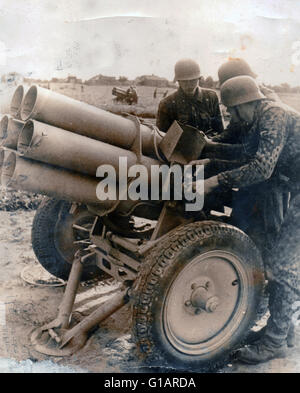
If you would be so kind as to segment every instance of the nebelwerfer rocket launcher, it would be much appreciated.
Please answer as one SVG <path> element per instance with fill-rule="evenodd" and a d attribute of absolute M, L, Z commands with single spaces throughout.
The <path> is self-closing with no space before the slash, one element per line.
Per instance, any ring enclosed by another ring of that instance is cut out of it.
<path fill-rule="evenodd" d="M 241 341 L 254 319 L 264 280 L 260 256 L 255 246 L 243 232 L 213 216 L 206 210 L 187 215 L 180 200 L 134 200 L 123 198 L 100 201 L 96 191 L 99 180 L 96 176 L 98 168 L 107 165 L 120 173 L 120 157 L 126 158 L 127 170 L 138 164 L 143 168 L 150 182 L 153 167 L 184 165 L 200 156 L 205 143 L 203 135 L 197 130 L 175 122 L 166 134 L 132 116 L 122 117 L 37 86 L 31 86 L 24 96 L 24 88 L 18 87 L 12 101 L 10 117 L 6 117 L 0 129 L 2 148 L 0 162 L 2 184 L 12 188 L 44 194 L 48 196 L 41 204 L 34 218 L 32 232 L 32 245 L 39 262 L 51 273 L 68 281 L 57 318 L 36 330 L 30 338 L 36 350 L 54 356 L 67 356 L 80 349 L 86 342 L 89 330 L 128 302 L 132 303 L 133 336 L 143 360 L 161 359 L 164 365 L 176 367 L 200 367 L 226 358 L 227 354 Z M 103 303 L 90 315 L 74 326 L 72 318 L 73 305 L 80 280 L 97 276 L 101 281 L 108 275 L 120 281 L 120 290 L 107 302 Z M 116 175 L 116 187 L 120 187 L 121 178 Z"/>
<path fill-rule="evenodd" d="M 103 110 L 36 86 L 32 86 L 21 100 L 21 93 L 24 89 L 19 86 L 16 90 L 11 103 L 12 113 L 20 114 L 21 121 L 9 116 L 3 116 L 0 126 L 0 137 L 2 141 L 2 146 L 17 150 L 18 154 L 11 152 L 3 164 L 4 169 L 2 179 L 3 185 L 65 199 L 90 204 L 99 202 L 95 190 L 97 183 L 95 178 L 97 169 L 100 165 L 111 165 L 119 174 L 119 157 L 126 157 L 129 168 L 136 164 L 142 165 L 150 174 L 152 166 L 168 162 L 163 154 L 165 144 L 160 145 L 164 135 L 156 129 L 140 123 L 138 119 L 134 117 L 126 118 L 112 114 Z M 189 150 L 194 149 L 194 155 L 189 153 L 189 158 L 198 156 L 199 151 L 203 148 L 203 137 L 193 129 L 193 142 L 186 140 Z M 176 132 L 178 141 L 182 139 L 183 130 L 177 124 Z M 180 163 L 188 163 L 181 158 Z M 166 148 L 167 155 L 171 152 Z M 173 152 L 175 147 L 173 138 Z M 106 203 L 111 206 L 110 200 Z M 183 145 L 180 150 L 184 151 Z M 149 182 L 152 177 L 148 176 Z"/>

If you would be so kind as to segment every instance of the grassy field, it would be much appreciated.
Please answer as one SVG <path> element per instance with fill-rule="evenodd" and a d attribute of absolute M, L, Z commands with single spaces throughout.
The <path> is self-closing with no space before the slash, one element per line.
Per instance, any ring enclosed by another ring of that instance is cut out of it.
<path fill-rule="evenodd" d="M 50 89 L 57 92 L 106 110 L 116 113 L 120 113 L 125 112 L 135 114 L 144 117 L 155 117 L 159 103 L 166 91 L 170 94 L 175 90 L 171 88 L 157 88 L 157 93 L 155 98 L 154 95 L 155 87 L 143 86 L 137 86 L 138 101 L 137 105 L 130 105 L 114 102 L 115 96 L 112 95 L 112 88 L 115 87 L 111 85 L 105 86 L 84 86 L 82 91 L 81 85 L 59 84 L 50 84 Z M 125 90 L 128 88 L 125 86 L 118 86 Z"/>
<path fill-rule="evenodd" d="M 176 89 L 170 88 L 157 88 L 157 94 L 155 99 L 154 96 L 155 87 L 143 86 L 137 86 L 137 91 L 139 99 L 138 104 L 133 106 L 113 102 L 114 97 L 111 92 L 114 86 L 84 86 L 83 92 L 80 85 L 73 86 L 69 84 L 51 84 L 51 90 L 64 94 L 73 98 L 107 110 L 119 113 L 128 112 L 147 117 L 155 117 L 160 100 L 163 98 L 163 94 L 167 91 L 169 96 Z M 281 93 L 279 95 L 282 101 L 300 112 L 300 94 L 287 94 Z M 120 88 L 127 89 L 126 85 Z"/>

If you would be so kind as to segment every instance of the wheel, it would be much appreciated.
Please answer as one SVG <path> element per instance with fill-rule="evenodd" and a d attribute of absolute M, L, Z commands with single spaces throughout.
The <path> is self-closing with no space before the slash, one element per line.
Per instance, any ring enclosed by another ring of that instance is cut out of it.
<path fill-rule="evenodd" d="M 224 362 L 230 353 L 243 339 L 256 319 L 256 312 L 263 288 L 264 280 L 263 267 L 259 252 L 248 236 L 238 229 L 230 225 L 218 222 L 205 221 L 189 224 L 177 229 L 151 251 L 145 259 L 142 271 L 134 284 L 133 291 L 133 333 L 139 353 L 146 362 L 188 370 L 199 370 L 199 368 L 211 368 Z"/>
<path fill-rule="evenodd" d="M 39 262 L 48 272 L 57 277 L 62 279 L 67 280 L 69 275 L 75 252 L 80 248 L 85 248 L 90 244 L 89 237 L 89 232 L 96 217 L 84 207 L 79 207 L 74 214 L 70 214 L 71 202 L 58 200 L 50 198 L 46 198 L 40 205 L 34 217 L 32 228 L 32 246 L 35 254 Z M 82 280 L 88 280 L 104 274 L 97 266 L 86 266 L 82 274 Z"/>

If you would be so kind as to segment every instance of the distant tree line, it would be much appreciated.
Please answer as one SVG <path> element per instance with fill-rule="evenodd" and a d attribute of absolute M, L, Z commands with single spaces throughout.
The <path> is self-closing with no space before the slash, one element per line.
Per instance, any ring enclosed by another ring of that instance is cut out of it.
<path fill-rule="evenodd" d="M 287 83 L 283 83 L 279 85 L 265 85 L 269 88 L 273 90 L 277 93 L 300 93 L 300 86 L 292 87 Z"/>
<path fill-rule="evenodd" d="M 67 83 L 93 85 L 130 85 L 132 84 L 145 86 L 166 87 L 176 88 L 176 84 L 164 78 L 154 75 L 143 75 L 131 80 L 125 76 L 120 76 L 117 78 L 113 76 L 107 76 L 99 74 L 85 81 L 81 80 L 72 74 L 65 78 L 56 78 L 54 77 L 50 80 L 43 80 L 23 77 L 22 75 L 15 72 L 12 72 L 1 76 L 1 83 L 8 83 L 12 82 L 19 83 L 25 82 L 26 83 L 42 83 L 46 84 L 53 83 Z M 287 83 L 282 83 L 279 85 L 265 85 L 269 88 L 273 90 L 277 93 L 293 93 L 300 94 L 300 86 L 292 87 Z M 219 85 L 218 81 L 214 81 L 211 76 L 204 77 L 202 75 L 199 83 L 201 87 L 213 89 L 218 89 Z"/>

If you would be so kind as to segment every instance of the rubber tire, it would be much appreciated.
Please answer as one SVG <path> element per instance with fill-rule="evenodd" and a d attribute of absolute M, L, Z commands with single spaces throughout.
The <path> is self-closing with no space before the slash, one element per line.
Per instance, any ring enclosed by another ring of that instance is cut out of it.
<path fill-rule="evenodd" d="M 171 367 L 181 371 L 210 370 L 220 367 L 228 358 L 229 354 L 238 346 L 247 335 L 251 327 L 256 322 L 256 313 L 264 285 L 264 271 L 260 254 L 254 244 L 248 236 L 240 230 L 230 225 L 218 222 L 205 221 L 189 224 L 177 229 L 151 251 L 145 259 L 142 270 L 133 287 L 133 336 L 136 343 L 139 356 L 146 364 L 156 367 Z M 199 355 L 191 355 L 185 354 L 171 345 L 165 334 L 162 317 L 164 304 L 168 290 L 178 274 L 195 256 L 216 249 L 231 252 L 242 260 L 249 281 L 249 299 L 246 312 L 241 322 L 226 343 L 219 350 Z"/>
<path fill-rule="evenodd" d="M 49 198 L 45 198 L 40 205 L 35 214 L 32 227 L 31 236 L 33 250 L 40 264 L 51 274 L 61 279 L 66 280 L 68 279 L 72 264 L 68 258 L 64 258 L 57 248 L 55 242 L 55 227 L 60 214 L 67 214 L 71 206 L 70 202 Z M 96 266 L 86 266 L 82 272 L 81 281 L 84 281 L 98 277 L 100 278 L 104 273 Z"/>

